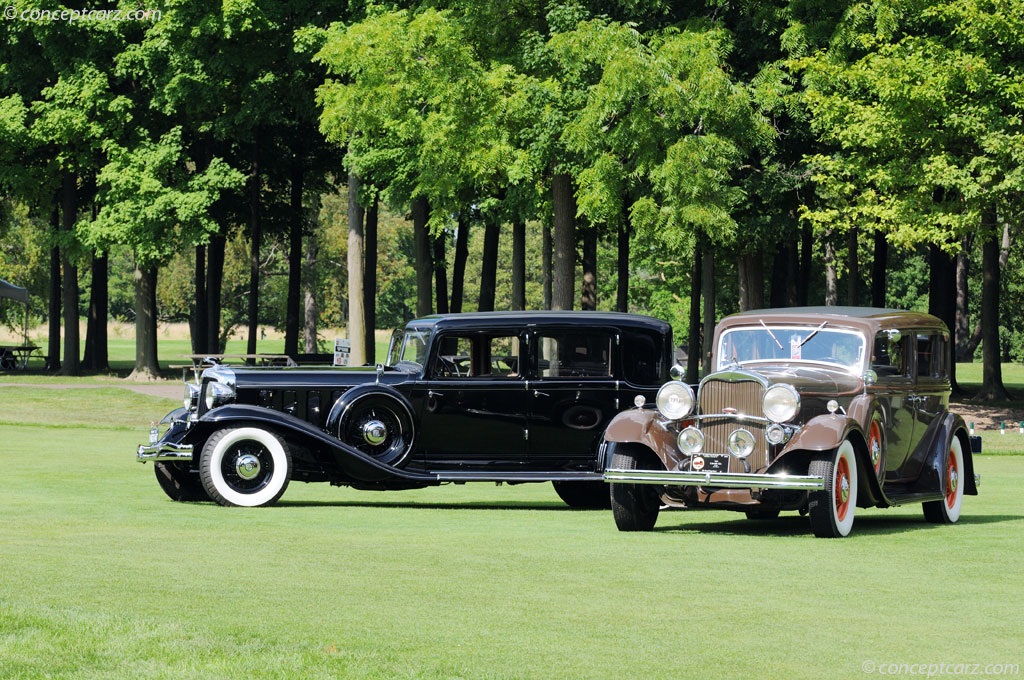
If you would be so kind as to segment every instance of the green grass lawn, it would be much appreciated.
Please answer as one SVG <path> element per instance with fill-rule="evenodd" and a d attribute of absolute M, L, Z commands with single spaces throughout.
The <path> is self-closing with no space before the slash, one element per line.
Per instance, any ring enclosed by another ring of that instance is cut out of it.
<path fill-rule="evenodd" d="M 850 539 L 816 540 L 798 515 L 757 523 L 727 512 L 664 512 L 652 534 L 618 533 L 609 512 L 572 511 L 562 505 L 549 485 L 497 486 L 480 484 L 381 494 L 294 483 L 274 508 L 252 510 L 170 502 L 157 487 L 151 466 L 134 462 L 134 447 L 145 437 L 147 424 L 175 402 L 101 386 L 72 390 L 0 388 L 0 678 L 122 678 L 405 678 L 862 677 L 869 664 L 1020 663 L 1024 590 L 1024 455 L 979 456 L 982 496 L 966 498 L 961 523 L 946 528 L 923 523 L 919 506 L 861 511 Z"/>

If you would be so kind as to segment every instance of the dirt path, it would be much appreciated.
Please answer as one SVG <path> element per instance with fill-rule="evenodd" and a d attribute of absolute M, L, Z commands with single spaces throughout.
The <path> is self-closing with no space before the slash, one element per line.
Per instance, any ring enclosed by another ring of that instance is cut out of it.
<path fill-rule="evenodd" d="M 112 387 L 127 389 L 137 393 L 177 400 L 181 400 L 184 393 L 184 387 L 182 381 L 168 381 L 136 382 L 120 380 L 116 382 L 103 383 L 0 383 L 0 388 L 11 387 L 50 389 L 92 389 Z"/>

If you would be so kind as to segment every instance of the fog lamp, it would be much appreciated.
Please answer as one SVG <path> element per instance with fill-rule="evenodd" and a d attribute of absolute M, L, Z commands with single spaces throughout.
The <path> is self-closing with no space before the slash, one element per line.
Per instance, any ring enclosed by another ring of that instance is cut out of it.
<path fill-rule="evenodd" d="M 704 444 L 704 437 L 701 431 L 694 427 L 690 426 L 682 430 L 677 437 L 677 444 L 681 452 L 690 455 L 700 452 Z"/>
<path fill-rule="evenodd" d="M 744 429 L 739 429 L 732 432 L 729 437 L 728 444 L 728 448 L 733 455 L 739 458 L 746 458 L 753 452 L 755 441 L 753 434 Z"/>

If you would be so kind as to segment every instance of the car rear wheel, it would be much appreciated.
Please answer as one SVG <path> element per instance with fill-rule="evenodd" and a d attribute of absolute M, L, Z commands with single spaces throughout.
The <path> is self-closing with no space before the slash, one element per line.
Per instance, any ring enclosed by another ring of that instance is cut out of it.
<path fill-rule="evenodd" d="M 166 462 L 155 462 L 154 467 L 155 476 L 161 488 L 170 499 L 179 502 L 195 502 L 211 500 L 204 487 L 198 474 L 191 471 L 186 463 Z"/>
<path fill-rule="evenodd" d="M 657 520 L 661 504 L 659 486 L 627 483 L 610 483 L 610 496 L 611 507 L 617 528 L 621 531 L 651 531 Z M 623 470 L 652 469 L 653 465 L 645 464 L 646 457 L 641 460 L 636 451 L 619 446 L 612 455 L 610 467 Z"/>
<path fill-rule="evenodd" d="M 205 489 L 212 499 L 222 505 L 229 506 L 255 507 L 272 505 L 282 496 L 287 487 L 291 474 L 291 455 L 286 443 L 274 433 L 258 427 L 241 427 L 217 430 L 205 443 L 200 458 L 200 478 Z"/>
<path fill-rule="evenodd" d="M 951 442 L 943 476 L 943 492 L 944 496 L 942 500 L 926 502 L 922 504 L 924 515 L 927 521 L 940 524 L 951 524 L 957 522 L 961 513 L 964 491 L 963 482 L 964 460 L 962 446 L 959 439 L 954 436 Z"/>
<path fill-rule="evenodd" d="M 811 526 L 815 537 L 835 538 L 848 536 L 852 528 L 856 509 L 857 491 L 857 461 L 852 443 L 847 439 L 832 453 L 817 457 L 810 464 L 808 474 L 812 476 L 820 476 L 824 478 L 825 486 L 823 490 L 811 492 L 808 507 Z"/>
<path fill-rule="evenodd" d="M 552 484 L 559 498 L 569 506 L 575 509 L 608 510 L 611 506 L 609 485 L 602 481 L 553 481 Z"/>

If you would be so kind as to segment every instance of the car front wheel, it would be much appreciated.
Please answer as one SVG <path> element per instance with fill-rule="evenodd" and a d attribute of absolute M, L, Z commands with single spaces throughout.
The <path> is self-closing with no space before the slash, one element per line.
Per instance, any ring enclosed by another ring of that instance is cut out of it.
<path fill-rule="evenodd" d="M 852 443 L 847 439 L 832 453 L 817 457 L 810 463 L 808 475 L 823 477 L 825 484 L 824 489 L 811 492 L 808 507 L 811 526 L 815 537 L 835 538 L 848 536 L 853 526 L 856 507 L 857 493 L 857 461 Z"/>
<path fill-rule="evenodd" d="M 964 461 L 962 446 L 959 439 L 954 436 L 951 442 L 943 477 L 943 492 L 944 496 L 942 500 L 926 502 L 922 504 L 924 515 L 928 522 L 941 524 L 951 524 L 957 522 L 961 513 L 964 491 L 963 481 Z"/>
<path fill-rule="evenodd" d="M 617 528 L 621 531 L 651 531 L 657 520 L 661 504 L 658 486 L 626 483 L 610 483 L 610 498 L 613 515 Z M 627 470 L 648 469 L 635 451 L 619 446 L 612 455 L 610 468 Z"/>
<path fill-rule="evenodd" d="M 200 476 L 203 485 L 210 497 L 221 505 L 249 507 L 266 506 L 275 503 L 286 490 L 291 474 L 291 457 L 287 445 L 280 437 L 264 429 L 255 427 L 241 427 L 218 430 L 205 442 L 200 459 Z"/>

